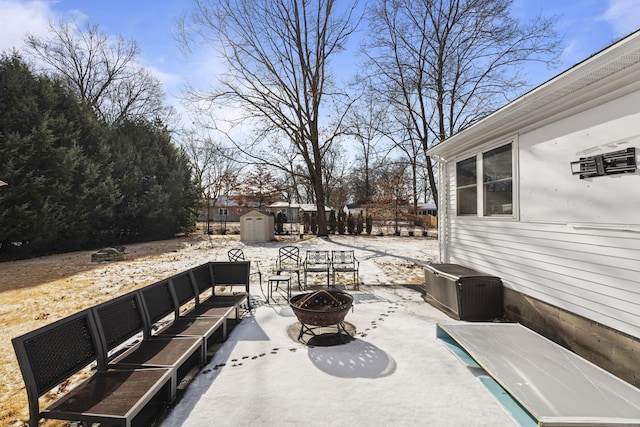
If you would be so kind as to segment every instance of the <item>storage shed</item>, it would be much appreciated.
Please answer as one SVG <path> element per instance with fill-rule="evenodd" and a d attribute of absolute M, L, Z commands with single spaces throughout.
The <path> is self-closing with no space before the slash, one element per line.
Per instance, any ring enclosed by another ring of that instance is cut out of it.
<path fill-rule="evenodd" d="M 439 212 L 440 262 L 457 264 L 500 277 L 504 285 L 505 312 L 510 319 L 518 321 L 632 383 L 640 386 L 640 262 L 640 175 L 636 167 L 640 145 L 640 32 L 636 32 L 585 60 L 429 150 L 428 154 L 439 162 Z"/>
<path fill-rule="evenodd" d="M 246 242 L 264 242 L 274 240 L 274 227 L 275 221 L 273 216 L 256 210 L 253 210 L 240 217 L 240 231 L 241 241 Z"/>

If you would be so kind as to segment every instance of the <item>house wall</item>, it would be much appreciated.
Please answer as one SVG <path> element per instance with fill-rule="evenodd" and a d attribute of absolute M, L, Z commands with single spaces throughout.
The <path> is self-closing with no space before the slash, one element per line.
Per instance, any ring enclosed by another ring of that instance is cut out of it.
<path fill-rule="evenodd" d="M 636 384 L 640 353 L 640 261 L 640 172 L 583 179 L 571 174 L 570 162 L 585 156 L 635 147 L 640 151 L 640 91 L 535 129 L 525 130 L 513 137 L 517 148 L 517 174 L 514 178 L 516 217 L 456 217 L 455 160 L 441 166 L 441 210 L 440 214 L 441 260 L 457 263 L 502 277 L 509 296 L 506 301 L 507 315 L 552 338 L 563 325 L 562 320 L 587 325 L 580 332 L 563 336 L 564 344 L 573 349 L 589 349 L 601 359 L 599 365 L 618 366 L 616 374 Z M 458 156 L 458 161 L 485 149 L 493 142 Z M 616 337 L 620 334 L 629 338 L 633 345 Z M 625 355 L 617 359 L 612 355 L 616 353 Z"/>

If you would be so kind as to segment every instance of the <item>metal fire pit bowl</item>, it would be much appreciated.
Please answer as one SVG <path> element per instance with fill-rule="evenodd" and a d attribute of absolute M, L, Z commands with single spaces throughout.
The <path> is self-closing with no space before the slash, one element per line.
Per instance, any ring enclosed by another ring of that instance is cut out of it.
<path fill-rule="evenodd" d="M 346 315 L 352 306 L 353 298 L 350 294 L 339 290 L 318 290 L 318 291 L 297 295 L 291 298 L 290 305 L 301 325 L 300 332 L 298 338 L 299 342 L 304 334 L 308 332 L 315 337 L 317 335 L 312 327 L 322 327 L 335 325 L 342 342 L 344 342 L 342 335 L 343 330 L 351 339 L 351 337 L 346 330 L 343 322 Z"/>

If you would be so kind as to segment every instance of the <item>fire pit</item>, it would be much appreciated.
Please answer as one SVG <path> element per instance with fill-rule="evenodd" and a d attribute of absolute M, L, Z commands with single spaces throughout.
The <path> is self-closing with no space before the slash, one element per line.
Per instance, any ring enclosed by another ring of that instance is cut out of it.
<path fill-rule="evenodd" d="M 344 343 L 343 331 L 350 339 L 351 337 L 346 330 L 343 322 L 346 315 L 352 306 L 353 298 L 350 294 L 339 290 L 318 290 L 318 291 L 297 295 L 291 298 L 290 305 L 294 313 L 300 322 L 301 326 L 298 340 L 300 341 L 303 335 L 308 332 L 314 336 L 318 335 L 314 332 L 315 327 L 322 327 L 335 325 L 337 328 L 337 333 Z"/>

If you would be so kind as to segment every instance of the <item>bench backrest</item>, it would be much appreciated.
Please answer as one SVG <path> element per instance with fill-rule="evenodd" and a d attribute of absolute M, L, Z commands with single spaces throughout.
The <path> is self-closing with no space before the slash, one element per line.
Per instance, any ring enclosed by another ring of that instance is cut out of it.
<path fill-rule="evenodd" d="M 244 285 L 248 287 L 250 276 L 250 261 L 239 261 L 237 262 L 212 262 L 210 263 L 214 286 L 235 285 Z"/>
<path fill-rule="evenodd" d="M 25 384 L 29 403 L 30 420 L 38 420 L 40 416 L 38 397 L 44 394 L 97 359 L 99 363 L 98 369 L 103 369 L 105 365 L 100 341 L 97 337 L 97 329 L 90 311 L 84 310 L 13 339 L 12 342 Z"/>
<path fill-rule="evenodd" d="M 147 323 L 146 336 L 151 336 L 151 326 L 162 319 L 170 315 L 178 316 L 178 308 L 176 304 L 169 280 L 165 280 L 154 283 L 143 288 L 138 291 L 140 294 L 145 311 Z"/>
<path fill-rule="evenodd" d="M 213 281 L 212 277 L 209 262 L 198 266 L 191 269 L 191 275 L 195 283 L 198 295 L 213 287 Z"/>
<path fill-rule="evenodd" d="M 136 291 L 134 291 L 98 305 L 92 308 L 98 329 L 102 338 L 105 351 L 110 352 L 130 338 L 139 333 L 145 330 L 146 322 L 145 324 L 144 313 L 140 297 Z"/>
<path fill-rule="evenodd" d="M 169 280 L 173 289 L 179 306 L 181 307 L 191 301 L 194 301 L 196 298 L 196 289 L 193 284 L 191 271 L 189 269 L 188 271 L 182 272 L 173 276 Z"/>

